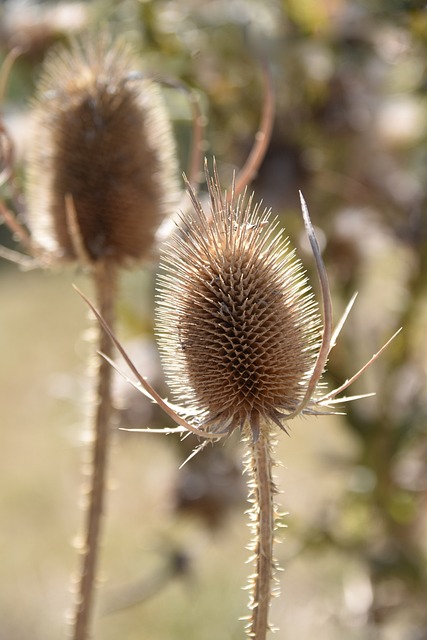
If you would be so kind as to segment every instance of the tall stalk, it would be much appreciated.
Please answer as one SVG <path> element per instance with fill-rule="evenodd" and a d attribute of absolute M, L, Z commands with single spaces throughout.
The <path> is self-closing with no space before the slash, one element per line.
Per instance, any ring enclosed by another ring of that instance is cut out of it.
<path fill-rule="evenodd" d="M 102 358 L 98 358 L 95 385 L 94 412 L 92 419 L 91 458 L 88 501 L 86 509 L 77 590 L 73 620 L 73 640 L 85 640 L 88 636 L 93 611 L 96 576 L 98 562 L 103 513 L 105 508 L 106 478 L 107 480 L 109 445 L 111 436 L 112 396 L 111 384 L 112 380 L 112 367 Z M 110 326 L 114 326 L 114 305 L 116 290 L 116 266 L 107 259 L 94 264 L 93 277 L 98 308 Z M 105 332 L 99 327 L 96 349 L 110 358 L 114 347 Z"/>
<path fill-rule="evenodd" d="M 247 468 L 250 475 L 249 484 L 249 500 L 252 505 L 249 513 L 251 521 L 253 540 L 251 547 L 255 569 L 255 573 L 250 577 L 250 599 L 249 606 L 251 614 L 246 630 L 248 636 L 257 640 L 265 640 L 269 626 L 268 621 L 275 567 L 276 565 L 273 554 L 275 523 L 275 509 L 274 496 L 277 492 L 273 477 L 273 465 L 271 435 L 267 428 L 262 430 L 258 439 L 254 442 L 252 438 L 247 439 L 248 454 L 247 459 Z"/>

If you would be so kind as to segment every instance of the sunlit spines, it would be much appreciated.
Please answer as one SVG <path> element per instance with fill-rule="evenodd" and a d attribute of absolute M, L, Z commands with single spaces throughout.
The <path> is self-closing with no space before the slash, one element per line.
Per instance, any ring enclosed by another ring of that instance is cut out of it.
<path fill-rule="evenodd" d="M 259 424 L 269 420 L 281 426 L 287 413 L 296 409 L 304 394 L 304 385 L 313 370 L 320 334 L 320 321 L 310 288 L 304 275 L 302 266 L 289 247 L 289 243 L 277 229 L 277 221 L 270 219 L 268 212 L 245 196 L 228 201 L 223 197 L 216 176 L 208 181 L 211 209 L 207 215 L 193 193 L 194 211 L 182 213 L 179 228 L 165 251 L 163 266 L 165 270 L 160 279 L 158 319 L 160 346 L 170 385 L 174 392 L 199 414 L 204 428 L 219 433 L 250 425 L 255 440 L 259 432 Z"/>

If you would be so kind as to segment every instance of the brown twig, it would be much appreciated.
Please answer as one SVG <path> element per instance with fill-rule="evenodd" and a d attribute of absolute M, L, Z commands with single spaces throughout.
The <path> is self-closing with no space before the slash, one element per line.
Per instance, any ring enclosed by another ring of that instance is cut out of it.
<path fill-rule="evenodd" d="M 238 174 L 235 181 L 235 195 L 242 193 L 255 177 L 264 158 L 271 138 L 273 128 L 275 112 L 275 97 L 271 72 L 267 64 L 265 64 L 263 69 L 264 91 L 264 102 L 259 130 L 256 135 L 254 144 L 244 166 Z"/>

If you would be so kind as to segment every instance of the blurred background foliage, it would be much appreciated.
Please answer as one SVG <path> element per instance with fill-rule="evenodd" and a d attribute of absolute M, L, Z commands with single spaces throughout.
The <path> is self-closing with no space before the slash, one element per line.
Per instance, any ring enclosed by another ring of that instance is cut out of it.
<path fill-rule="evenodd" d="M 400 325 L 404 331 L 355 386 L 354 392 L 376 390 L 376 397 L 346 405 L 346 416 L 294 422 L 290 439 L 281 436 L 277 456 L 287 467 L 277 469 L 281 506 L 290 512 L 277 536 L 284 541 L 276 553 L 286 573 L 281 577 L 282 595 L 274 604 L 272 618 L 282 629 L 276 637 L 375 640 L 427 640 L 427 204 L 427 10 L 425 2 L 406 0 L 173 0 L 70 3 L 3 2 L 0 7 L 0 44 L 3 57 L 15 44 L 26 49 L 15 65 L 2 111 L 17 148 L 18 180 L 25 183 L 25 153 L 31 140 L 28 105 L 43 58 L 55 42 L 104 23 L 136 44 L 145 70 L 185 81 L 199 93 L 207 117 L 206 155 L 216 155 L 224 183 L 229 185 L 233 170 L 243 165 L 256 134 L 263 100 L 262 61 L 268 61 L 275 82 L 277 110 L 271 144 L 252 188 L 279 216 L 315 279 L 298 209 L 298 189 L 303 190 L 322 243 L 338 319 L 355 290 L 359 297 L 329 362 L 328 384 L 336 386 L 352 375 Z M 1 265 L 1 444 L 0 553 L 4 573 L 0 593 L 0 637 L 10 640 L 62 638 L 64 612 L 69 604 L 68 576 L 75 563 L 70 543 L 81 519 L 77 504 L 86 392 L 86 314 L 69 284 L 86 285 L 83 274 L 20 273 L 6 263 Z M 177 469 L 195 443 L 118 431 L 112 464 L 112 482 L 118 485 L 111 493 L 102 564 L 108 582 L 102 586 L 95 638 L 199 639 L 243 637 L 238 616 L 244 614 L 245 546 L 248 535 L 244 523 L 245 492 L 239 443 L 209 447 L 181 470 Z M 153 299 L 156 262 L 124 277 L 120 306 L 121 334 L 142 372 L 166 393 L 154 343 Z M 136 427 L 167 424 L 162 415 L 118 379 L 119 425 Z M 167 90 L 166 97 L 175 128 L 182 166 L 185 170 L 190 131 L 186 101 Z M 4 225 L 0 230 L 2 244 L 14 245 Z"/>

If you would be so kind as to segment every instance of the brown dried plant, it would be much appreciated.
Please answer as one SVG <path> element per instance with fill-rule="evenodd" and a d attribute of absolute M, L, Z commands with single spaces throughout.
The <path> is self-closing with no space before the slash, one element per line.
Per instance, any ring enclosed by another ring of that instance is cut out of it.
<path fill-rule="evenodd" d="M 96 304 L 108 325 L 114 327 L 118 268 L 139 263 L 147 257 L 165 231 L 160 230 L 182 197 L 178 187 L 175 146 L 169 121 L 155 82 L 135 71 L 138 65 L 135 53 L 126 45 L 114 41 L 105 32 L 54 50 L 46 60 L 33 104 L 34 138 L 28 160 L 26 229 L 1 200 L 0 215 L 28 253 L 29 257 L 0 246 L 0 256 L 16 262 L 25 268 L 40 266 L 46 268 L 65 263 L 77 263 L 88 271 L 94 283 Z M 111 368 L 105 360 L 100 360 L 96 373 L 96 389 L 93 401 L 93 438 L 87 506 L 81 546 L 81 556 L 74 613 L 72 619 L 74 640 L 83 640 L 88 637 L 92 613 L 101 529 L 101 517 L 105 508 L 105 491 L 112 417 Z M 273 98 L 268 74 L 261 126 L 252 151 L 239 177 L 240 188 L 253 178 L 261 161 L 270 137 L 273 115 Z M 196 183 L 199 170 L 202 118 L 196 97 L 178 82 L 169 80 L 161 82 L 187 92 L 193 116 L 193 142 L 190 160 L 190 182 Z M 0 132 L 3 164 L 0 181 L 9 187 L 9 197 L 19 212 L 21 199 L 13 173 L 13 144 L 2 122 Z M 100 331 L 97 348 L 108 357 L 112 356 L 112 345 L 105 332 Z M 4 65 L 0 79 L 0 95 L 2 97 L 11 63 L 18 53 L 13 50 Z"/>
<path fill-rule="evenodd" d="M 227 436 L 238 428 L 247 448 L 247 462 L 254 571 L 250 579 L 250 613 L 246 630 L 248 637 L 264 640 L 269 629 L 269 608 L 275 585 L 275 561 L 273 551 L 277 515 L 273 452 L 276 436 L 275 426 L 286 432 L 288 421 L 300 414 L 334 414 L 334 404 L 366 396 L 337 398 L 378 356 L 389 342 L 358 372 L 342 386 L 328 393 L 319 382 L 330 352 L 354 301 L 354 297 L 334 332 L 328 279 L 306 205 L 301 195 L 304 223 L 315 259 L 322 293 L 323 329 L 319 312 L 301 263 L 278 227 L 278 221 L 244 194 L 238 197 L 233 189 L 228 197 L 222 193 L 215 166 L 213 177 L 206 173 L 211 209 L 206 213 L 192 188 L 187 185 L 193 208 L 181 214 L 179 224 L 164 253 L 158 291 L 158 336 L 160 349 L 168 380 L 176 398 L 183 407 L 177 408 L 161 398 L 137 370 L 102 316 L 86 298 L 94 313 L 136 377 L 136 381 L 126 377 L 129 382 L 164 409 L 179 424 L 176 428 L 159 430 L 163 433 L 194 433 L 204 440 L 196 452 L 207 443 Z M 103 356 L 115 367 L 109 356 Z"/>
<path fill-rule="evenodd" d="M 28 162 L 26 230 L 2 203 L 0 214 L 33 258 L 2 249 L 2 255 L 23 265 L 48 267 L 59 264 L 76 262 L 87 270 L 93 280 L 97 302 L 104 315 L 113 326 L 118 267 L 142 261 L 153 247 L 157 230 L 178 201 L 177 166 L 171 127 L 155 83 L 130 75 L 137 66 L 136 57 L 128 46 L 113 41 L 104 34 L 53 50 L 45 63 L 33 104 L 34 136 Z M 88 637 L 97 567 L 102 514 L 105 508 L 105 489 L 112 415 L 111 368 L 104 362 L 99 362 L 96 373 L 96 389 L 93 401 L 93 440 L 87 505 L 83 530 L 75 609 L 73 616 L 73 637 L 78 640 Z M 100 331 L 97 348 L 111 353 L 111 342 Z M 12 148 L 7 132 L 3 129 L 3 140 Z M 12 173 L 11 152 L 5 170 Z"/>
<path fill-rule="evenodd" d="M 33 105 L 35 135 L 28 160 L 27 198 L 28 213 L 27 221 L 31 234 L 31 252 L 41 264 L 75 261 L 87 268 L 93 281 L 97 300 L 103 314 L 113 325 L 118 267 L 143 260 L 154 245 L 155 232 L 178 200 L 177 171 L 171 127 L 156 87 L 151 81 L 133 79 L 128 75 L 138 65 L 134 55 L 126 45 L 112 42 L 106 35 L 52 51 L 45 64 Z M 105 507 L 105 492 L 112 413 L 111 367 L 100 361 L 96 375 L 96 390 L 93 405 L 93 441 L 87 506 L 81 546 L 81 559 L 77 580 L 77 592 L 72 623 L 74 640 L 86 638 L 89 631 L 98 558 L 101 520 Z M 111 343 L 100 333 L 97 348 L 111 352 Z"/>

